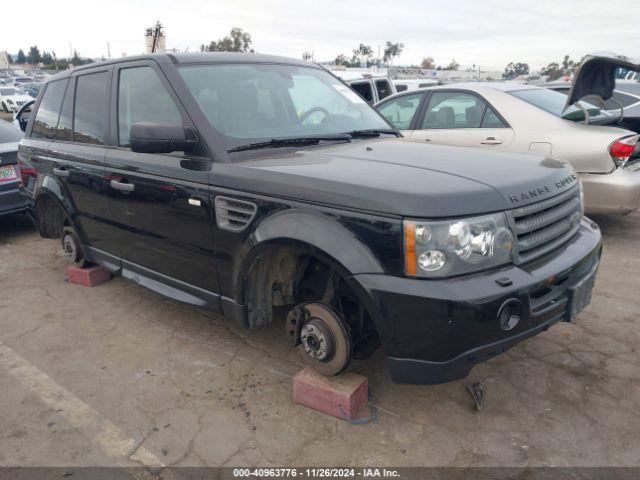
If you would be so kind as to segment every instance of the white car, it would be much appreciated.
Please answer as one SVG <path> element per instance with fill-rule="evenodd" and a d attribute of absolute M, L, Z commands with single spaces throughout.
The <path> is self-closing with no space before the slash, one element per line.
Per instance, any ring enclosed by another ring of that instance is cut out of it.
<path fill-rule="evenodd" d="M 375 105 L 380 112 L 411 141 L 429 143 L 486 148 L 524 153 L 529 152 L 543 154 L 568 161 L 580 175 L 584 190 L 586 211 L 590 213 L 628 213 L 640 207 L 640 158 L 633 156 L 639 137 L 635 132 L 602 124 L 616 122 L 617 116 L 582 101 L 566 108 L 567 95 L 543 88 L 513 83 L 469 83 L 437 87 L 394 95 Z M 591 124 L 584 124 L 586 117 Z"/>
<path fill-rule="evenodd" d="M 4 112 L 9 112 L 13 113 L 18 111 L 22 105 L 31 100 L 33 98 L 23 91 L 14 87 L 8 87 L 2 86 L 0 89 L 0 106 Z"/>
<path fill-rule="evenodd" d="M 349 70 L 331 70 L 330 72 L 341 79 L 360 95 L 362 98 L 372 105 L 391 95 L 396 93 L 395 86 L 389 77 L 384 74 L 374 74 L 366 72 L 362 72 Z"/>

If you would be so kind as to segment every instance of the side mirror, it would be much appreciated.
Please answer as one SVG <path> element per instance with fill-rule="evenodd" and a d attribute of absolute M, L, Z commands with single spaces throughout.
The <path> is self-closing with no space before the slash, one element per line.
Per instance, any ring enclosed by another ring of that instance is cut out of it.
<path fill-rule="evenodd" d="M 194 149 L 197 143 L 197 137 L 195 132 L 191 128 L 182 126 L 172 125 L 165 125 L 145 123 L 133 123 L 130 129 L 130 147 L 132 151 L 140 153 L 168 153 L 176 151 L 190 152 Z"/>
<path fill-rule="evenodd" d="M 28 121 L 31 113 L 32 107 L 36 100 L 31 100 L 26 102 L 18 111 L 14 116 L 13 123 L 17 125 L 24 133 L 27 127 Z"/>

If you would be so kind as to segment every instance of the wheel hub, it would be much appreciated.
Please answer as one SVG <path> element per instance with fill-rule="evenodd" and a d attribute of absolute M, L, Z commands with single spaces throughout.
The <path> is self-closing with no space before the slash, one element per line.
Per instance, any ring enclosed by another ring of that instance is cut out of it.
<path fill-rule="evenodd" d="M 300 340 L 306 354 L 315 360 L 320 361 L 330 361 L 334 353 L 334 340 L 329 328 L 322 320 L 315 318 L 304 325 L 301 330 Z"/>
<path fill-rule="evenodd" d="M 63 243 L 63 249 L 69 258 L 73 260 L 76 258 L 77 248 L 76 243 L 74 239 L 71 235 L 68 234 L 64 236 Z"/>

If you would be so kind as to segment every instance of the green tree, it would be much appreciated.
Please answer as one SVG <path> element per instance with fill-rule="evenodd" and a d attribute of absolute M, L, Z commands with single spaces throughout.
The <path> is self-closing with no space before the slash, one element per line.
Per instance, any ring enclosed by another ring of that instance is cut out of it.
<path fill-rule="evenodd" d="M 516 63 L 510 62 L 505 68 L 503 75 L 503 79 L 511 79 L 515 78 L 520 75 L 529 75 L 530 71 L 529 65 L 526 63 L 518 62 Z"/>
<path fill-rule="evenodd" d="M 460 66 L 459 63 L 457 63 L 455 59 L 452 59 L 452 60 L 448 66 L 443 69 L 445 70 L 456 71 L 458 70 Z"/>
<path fill-rule="evenodd" d="M 394 43 L 386 40 L 386 45 L 384 50 L 383 59 L 385 63 L 389 64 L 393 63 L 393 59 L 400 56 L 404 48 L 404 43 Z"/>
<path fill-rule="evenodd" d="M 24 51 L 21 49 L 18 51 L 16 63 L 20 64 L 24 64 L 28 62 L 27 61 Z"/>
<path fill-rule="evenodd" d="M 363 62 L 368 65 L 370 63 L 369 60 L 373 53 L 373 50 L 371 46 L 361 43 L 357 48 L 353 50 L 352 66 L 360 66 Z"/>
<path fill-rule="evenodd" d="M 540 74 L 548 76 L 548 81 L 552 81 L 556 80 L 560 78 L 564 75 L 564 71 L 562 67 L 556 62 L 552 62 L 540 70 Z"/>
<path fill-rule="evenodd" d="M 250 34 L 237 27 L 236 28 L 232 28 L 229 35 L 222 38 L 217 41 L 211 41 L 209 45 L 201 45 L 200 50 L 203 52 L 255 52 L 252 48 L 252 39 Z"/>
<path fill-rule="evenodd" d="M 349 66 L 350 64 L 349 59 L 343 54 L 339 54 L 334 60 L 334 65 Z"/>
<path fill-rule="evenodd" d="M 427 57 L 423 59 L 421 63 L 421 68 L 426 69 L 435 69 L 436 67 L 433 57 Z"/>
<path fill-rule="evenodd" d="M 50 65 L 53 63 L 53 59 L 51 54 L 47 52 L 43 52 L 42 57 L 42 63 L 46 65 Z"/>
<path fill-rule="evenodd" d="M 33 46 L 29 48 L 29 53 L 27 56 L 27 62 L 30 64 L 37 64 L 42 62 L 42 58 L 39 50 L 37 46 Z"/>

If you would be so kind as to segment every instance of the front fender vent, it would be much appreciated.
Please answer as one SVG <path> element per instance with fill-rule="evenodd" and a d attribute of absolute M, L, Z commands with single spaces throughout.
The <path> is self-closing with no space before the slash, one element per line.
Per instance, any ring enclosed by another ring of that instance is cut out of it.
<path fill-rule="evenodd" d="M 215 206 L 216 222 L 219 228 L 236 233 L 243 231 L 251 222 L 255 216 L 257 211 L 257 207 L 254 203 L 223 196 L 217 196 L 215 199 Z"/>

